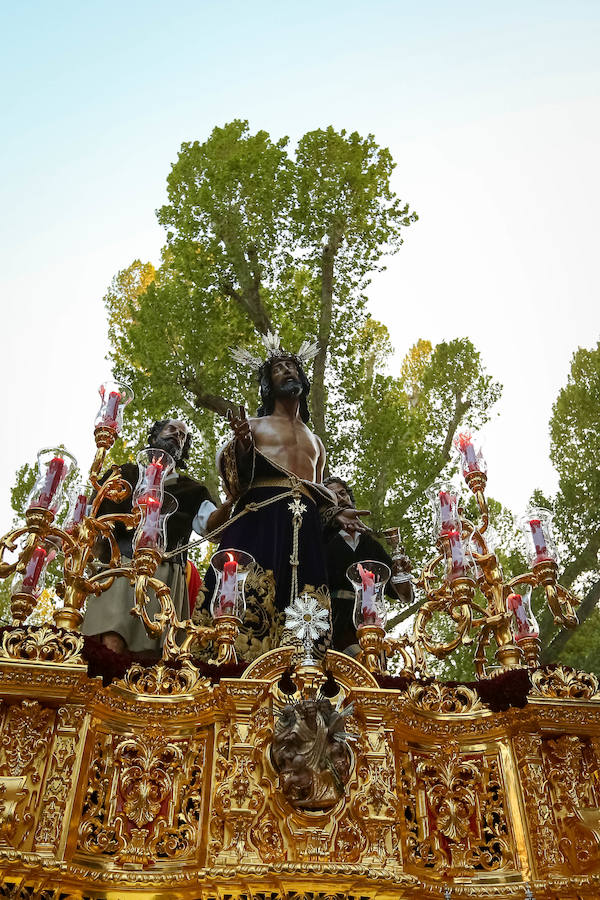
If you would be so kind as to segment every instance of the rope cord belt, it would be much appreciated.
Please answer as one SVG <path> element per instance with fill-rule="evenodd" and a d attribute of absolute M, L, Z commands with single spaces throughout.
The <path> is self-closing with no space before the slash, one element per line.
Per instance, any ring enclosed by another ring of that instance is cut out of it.
<path fill-rule="evenodd" d="M 227 528 L 234 522 L 238 520 L 248 513 L 255 512 L 279 500 L 295 496 L 295 490 L 289 490 L 283 493 L 259 502 L 249 502 L 241 511 L 230 518 L 222 525 L 200 538 L 196 539 L 178 547 L 174 550 L 168 552 L 163 555 L 163 560 L 167 560 L 171 558 L 179 555 L 184 551 L 200 545 L 206 542 L 211 542 L 215 543 L 214 538 L 216 538 Z"/>

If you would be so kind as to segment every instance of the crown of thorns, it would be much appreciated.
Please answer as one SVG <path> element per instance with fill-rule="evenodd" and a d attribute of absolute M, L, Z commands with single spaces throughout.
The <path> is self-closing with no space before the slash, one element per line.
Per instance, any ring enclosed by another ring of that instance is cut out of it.
<path fill-rule="evenodd" d="M 305 339 L 297 351 L 293 352 L 281 348 L 279 334 L 268 331 L 266 335 L 260 335 L 261 340 L 267 351 L 266 360 L 259 357 L 244 348 L 231 348 L 231 357 L 240 364 L 256 370 L 260 369 L 263 364 L 279 358 L 289 358 L 297 360 L 303 366 L 317 355 L 319 348 L 318 343 Z"/>

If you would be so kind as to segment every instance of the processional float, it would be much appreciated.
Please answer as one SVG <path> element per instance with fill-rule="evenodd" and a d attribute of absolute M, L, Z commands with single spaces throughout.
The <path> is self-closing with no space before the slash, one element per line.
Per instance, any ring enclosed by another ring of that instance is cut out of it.
<path fill-rule="evenodd" d="M 293 643 L 264 653 L 248 663 L 236 658 L 235 641 L 245 614 L 244 583 L 252 570 L 252 557 L 234 548 L 212 557 L 217 577 L 211 627 L 177 619 L 168 587 L 155 577 L 165 549 L 165 523 L 174 506 L 163 483 L 174 462 L 164 452 L 148 447 L 137 456 L 140 474 L 130 513 L 99 514 L 103 500 L 123 501 L 132 489 L 116 467 L 104 468 L 131 395 L 123 385 L 106 384 L 95 429 L 96 453 L 86 486 L 75 488 L 66 522 L 57 525 L 74 460 L 64 450 L 42 452 L 24 523 L 1 539 L 0 577 L 12 576 L 11 623 L 1 630 L 0 646 L 0 896 L 19 898 L 181 898 L 185 900 L 349 900 L 353 898 L 532 898 L 550 900 L 600 897 L 600 689 L 597 677 L 561 666 L 539 666 L 539 630 L 531 611 L 530 590 L 541 587 L 555 623 L 575 627 L 577 599 L 558 583 L 558 562 L 547 512 L 530 510 L 523 527 L 529 544 L 529 570 L 507 581 L 489 540 L 485 464 L 468 435 L 458 441 L 464 478 L 477 503 L 478 521 L 467 519 L 456 487 L 441 484 L 432 489 L 436 551 L 415 582 L 424 595 L 410 634 L 387 634 L 384 588 L 391 572 L 380 564 L 366 559 L 347 572 L 355 591 L 355 621 L 360 652 L 356 659 L 330 650 L 316 660 L 313 643 L 328 627 L 328 614 L 311 595 L 296 596 L 286 612 Z M 162 660 L 151 665 L 134 662 L 109 684 L 92 674 L 90 643 L 79 630 L 86 598 L 101 595 L 118 578 L 126 578 L 133 588 L 133 609 L 150 635 L 162 637 Z M 476 678 L 470 683 L 442 682 L 429 675 L 429 661 L 472 645 Z M 31 625 L 49 560 L 58 552 L 63 561 L 53 624 Z M 122 559 L 113 531 L 118 521 L 135 530 L 132 561 Z M 93 549 L 100 537 L 111 545 L 110 564 L 98 570 Z M 400 553 L 398 529 L 388 530 L 394 557 Z M 159 613 L 148 615 L 150 591 L 159 599 Z M 202 663 L 197 651 L 208 646 L 211 659 Z"/>

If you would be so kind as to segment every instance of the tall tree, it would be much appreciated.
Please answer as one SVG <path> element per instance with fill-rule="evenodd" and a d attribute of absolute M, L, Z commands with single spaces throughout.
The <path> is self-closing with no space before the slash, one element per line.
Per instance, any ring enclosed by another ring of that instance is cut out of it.
<path fill-rule="evenodd" d="M 560 392 L 554 405 L 550 423 L 551 445 L 551 457 L 559 475 L 559 489 L 551 504 L 554 508 L 556 529 L 559 536 L 565 565 L 561 580 L 565 585 L 576 588 L 583 597 L 583 601 L 577 612 L 581 623 L 596 612 L 600 596 L 600 567 L 598 559 L 600 542 L 600 342 L 592 349 L 579 348 L 574 355 L 567 383 Z M 549 616 L 545 616 L 542 625 L 542 639 L 547 660 L 556 660 L 577 632 L 560 630 L 557 634 Z M 587 661 L 595 657 L 595 670 L 600 672 L 600 641 L 596 642 L 595 655 L 588 645 L 585 652 Z"/>
<path fill-rule="evenodd" d="M 384 255 L 396 251 L 402 242 L 401 231 L 417 219 L 397 198 L 389 185 L 394 164 L 388 150 L 378 147 L 373 138 L 328 129 L 311 132 L 299 140 L 295 160 L 287 152 L 287 138 L 274 141 L 263 130 L 251 135 L 247 123 L 237 120 L 214 130 L 207 141 L 184 144 L 168 178 L 168 203 L 157 213 L 168 234 L 161 267 L 154 273 L 138 261 L 117 276 L 105 299 L 111 327 L 112 357 L 115 373 L 130 381 L 146 414 L 175 407 L 201 431 L 206 461 L 213 456 L 215 441 L 214 414 L 223 415 L 234 402 L 254 402 L 254 392 L 244 388 L 231 364 L 228 347 L 240 343 L 257 346 L 257 334 L 278 329 L 286 346 L 297 347 L 307 335 L 318 336 L 320 349 L 314 368 L 311 400 L 314 427 L 326 440 L 329 426 L 326 384 L 338 393 L 345 358 L 366 318 L 364 290 L 370 273 L 381 267 Z"/>

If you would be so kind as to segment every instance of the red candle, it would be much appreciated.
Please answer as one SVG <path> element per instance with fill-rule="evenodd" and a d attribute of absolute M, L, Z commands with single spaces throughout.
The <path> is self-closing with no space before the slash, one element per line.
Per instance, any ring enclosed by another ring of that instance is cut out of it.
<path fill-rule="evenodd" d="M 532 534 L 536 555 L 534 562 L 545 560 L 550 558 L 546 545 L 546 541 L 542 525 L 540 520 L 533 518 L 529 523 Z"/>
<path fill-rule="evenodd" d="M 532 629 L 528 621 L 521 594 L 511 593 L 507 598 L 507 608 L 514 614 L 517 626 L 516 640 L 519 640 L 531 633 Z"/>
<path fill-rule="evenodd" d="M 49 508 L 54 497 L 67 472 L 67 467 L 63 459 L 59 457 L 55 457 L 48 463 L 44 485 L 38 499 L 32 505 L 43 508 Z"/>
<path fill-rule="evenodd" d="M 164 472 L 164 467 L 160 461 L 156 461 L 151 463 L 147 466 L 145 475 L 146 483 L 146 487 L 149 491 L 160 487 Z"/>
<path fill-rule="evenodd" d="M 375 602 L 375 577 L 374 573 L 366 569 L 359 563 L 358 568 L 362 583 L 362 597 L 361 614 L 363 623 L 367 625 L 372 624 L 377 624 L 378 617 Z"/>
<path fill-rule="evenodd" d="M 447 491 L 439 490 L 440 517 L 440 530 L 444 535 L 456 525 L 456 512 L 455 508 L 456 504 L 455 498 Z"/>
<path fill-rule="evenodd" d="M 140 505 L 145 504 L 149 498 L 155 497 L 159 494 L 164 474 L 164 467 L 160 461 L 156 461 L 151 463 L 145 468 L 144 479 L 142 487 L 142 493 L 138 501 Z"/>
<path fill-rule="evenodd" d="M 86 494 L 78 494 L 72 517 L 72 526 L 80 523 L 84 516 L 87 508 L 88 500 Z"/>
<path fill-rule="evenodd" d="M 480 466 L 470 436 L 462 432 L 458 437 L 458 445 L 463 457 L 463 471 L 468 472 L 480 471 Z"/>
<path fill-rule="evenodd" d="M 228 553 L 229 558 L 225 563 L 223 569 L 223 576 L 219 607 L 219 615 L 233 615 L 234 611 L 237 591 L 237 573 L 238 565 L 233 555 Z"/>
<path fill-rule="evenodd" d="M 158 549 L 160 530 L 160 519 L 161 503 L 158 499 L 151 497 L 147 497 L 142 508 L 144 512 L 144 519 L 141 534 L 137 542 L 137 549 L 146 548 Z"/>
<path fill-rule="evenodd" d="M 450 531 L 447 536 L 449 542 L 451 557 L 451 577 L 454 578 L 464 576 L 466 568 L 465 566 L 464 549 L 461 537 L 458 531 Z"/>
<path fill-rule="evenodd" d="M 36 547 L 33 552 L 27 564 L 21 590 L 25 593 L 33 595 L 36 590 L 47 556 L 47 551 L 41 547 Z"/>
<path fill-rule="evenodd" d="M 109 394 L 103 419 L 103 425 L 115 429 L 118 427 L 118 422 L 117 417 L 122 395 L 117 391 L 111 391 Z"/>

